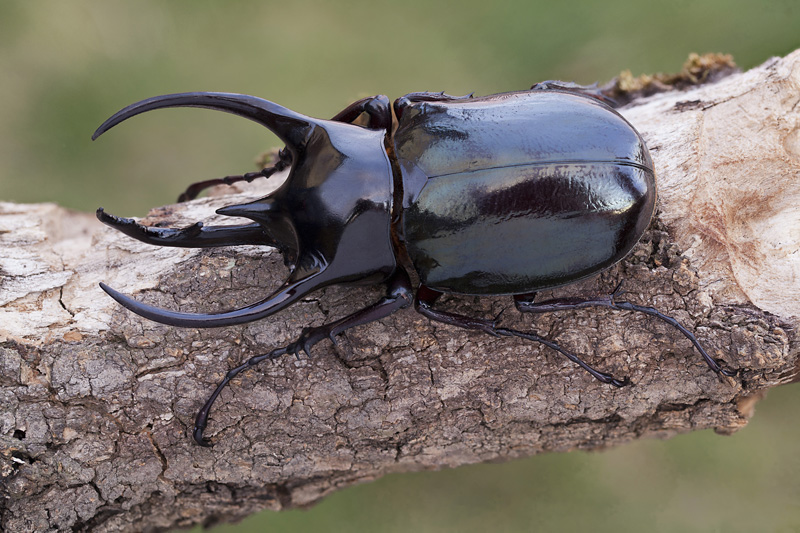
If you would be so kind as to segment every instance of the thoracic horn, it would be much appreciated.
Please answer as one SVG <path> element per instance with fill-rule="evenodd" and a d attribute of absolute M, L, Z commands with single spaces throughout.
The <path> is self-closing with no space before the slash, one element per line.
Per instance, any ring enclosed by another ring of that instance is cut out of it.
<path fill-rule="evenodd" d="M 101 288 L 120 304 L 136 314 L 157 322 L 173 326 L 202 328 L 227 326 L 245 323 L 267 317 L 283 309 L 309 293 L 326 285 L 327 280 L 322 271 L 318 271 L 300 279 L 290 279 L 268 297 L 260 302 L 230 311 L 213 314 L 198 314 L 177 312 L 159 308 L 139 302 L 101 283 Z"/>
<path fill-rule="evenodd" d="M 314 119 L 290 110 L 267 100 L 251 96 L 231 93 L 194 92 L 158 96 L 143 100 L 125 107 L 106 120 L 93 134 L 92 139 L 96 139 L 106 131 L 123 121 L 134 116 L 151 110 L 172 107 L 199 107 L 227 112 L 247 118 L 265 126 L 272 131 L 292 149 L 302 146 L 316 123 Z"/>
<path fill-rule="evenodd" d="M 283 254 L 286 265 L 294 268 L 300 249 L 297 232 L 292 220 L 288 213 L 280 207 L 278 200 L 269 196 L 247 203 L 234 205 L 216 209 L 217 214 L 228 216 L 249 218 L 260 225 L 269 245 L 276 247 Z"/>

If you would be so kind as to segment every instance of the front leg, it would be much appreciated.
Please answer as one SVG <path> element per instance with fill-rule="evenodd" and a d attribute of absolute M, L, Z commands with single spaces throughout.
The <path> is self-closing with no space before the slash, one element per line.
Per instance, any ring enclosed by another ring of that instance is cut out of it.
<path fill-rule="evenodd" d="M 400 268 L 387 283 L 387 295 L 377 302 L 348 316 L 328 324 L 312 328 L 305 328 L 297 340 L 284 347 L 275 349 L 268 353 L 252 357 L 244 363 L 230 370 L 223 379 L 197 414 L 193 434 L 195 441 L 202 446 L 210 446 L 210 441 L 203 436 L 208 420 L 210 410 L 218 396 L 227 384 L 237 375 L 241 372 L 267 360 L 273 360 L 283 355 L 290 354 L 297 356 L 302 351 L 308 355 L 311 348 L 319 342 L 327 338 L 334 342 L 335 336 L 353 327 L 375 321 L 390 315 L 398 310 L 409 306 L 412 302 L 413 291 L 407 273 Z"/>
<path fill-rule="evenodd" d="M 286 148 L 279 150 L 277 158 L 271 166 L 267 166 L 258 171 L 245 173 L 241 175 L 231 175 L 216 179 L 206 180 L 194 183 L 188 186 L 184 192 L 180 194 L 177 200 L 180 203 L 194 199 L 203 191 L 211 187 L 219 185 L 230 185 L 243 181 L 250 183 L 255 179 L 260 177 L 269 178 L 274 174 L 282 171 L 291 166 L 292 160 L 292 154 Z"/>
<path fill-rule="evenodd" d="M 352 123 L 363 113 L 367 114 L 368 120 L 366 127 L 370 129 L 383 129 L 388 132 L 391 128 L 392 120 L 388 97 L 384 95 L 378 95 L 370 97 L 364 98 L 353 103 L 333 117 L 331 120 L 339 122 Z"/>

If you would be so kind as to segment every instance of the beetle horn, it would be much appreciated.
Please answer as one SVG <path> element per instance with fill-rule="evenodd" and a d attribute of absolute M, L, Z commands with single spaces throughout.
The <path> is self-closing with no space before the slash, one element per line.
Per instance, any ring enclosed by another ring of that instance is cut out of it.
<path fill-rule="evenodd" d="M 269 240 L 269 244 L 277 248 L 281 253 L 287 266 L 293 266 L 296 261 L 299 249 L 298 236 L 291 219 L 285 212 L 281 210 L 278 202 L 273 198 L 267 197 L 248 203 L 229 206 L 218 209 L 215 213 L 227 216 L 248 218 L 258 223 Z"/>
<path fill-rule="evenodd" d="M 297 280 L 290 279 L 268 297 L 260 302 L 239 309 L 213 314 L 198 314 L 177 312 L 159 308 L 139 302 L 101 283 L 100 287 L 120 304 L 136 314 L 154 321 L 172 326 L 201 328 L 229 326 L 254 321 L 271 315 L 285 308 L 310 292 L 325 285 L 325 281 L 318 279 L 323 271 L 317 271 L 304 278 Z"/>
<path fill-rule="evenodd" d="M 198 107 L 228 112 L 247 118 L 265 126 L 272 131 L 291 148 L 303 144 L 315 123 L 314 119 L 290 110 L 267 100 L 251 96 L 231 93 L 195 92 L 157 96 L 134 103 L 117 112 L 108 119 L 93 133 L 92 140 L 96 139 L 106 131 L 123 121 L 134 116 L 151 110 L 170 107 Z"/>
<path fill-rule="evenodd" d="M 277 202 L 272 198 L 264 198 L 249 203 L 233 205 L 220 208 L 216 210 L 217 214 L 228 216 L 248 218 L 257 222 L 263 222 L 274 214 L 277 209 Z"/>

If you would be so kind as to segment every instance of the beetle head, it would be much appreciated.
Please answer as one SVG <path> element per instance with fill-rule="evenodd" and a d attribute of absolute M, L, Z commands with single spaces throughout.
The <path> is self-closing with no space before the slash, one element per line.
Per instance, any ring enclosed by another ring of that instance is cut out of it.
<path fill-rule="evenodd" d="M 135 301 L 102 284 L 103 289 L 123 305 L 142 316 L 167 324 L 190 327 L 213 327 L 247 322 L 268 316 L 289 305 L 309 292 L 327 285 L 346 282 L 381 282 L 397 268 L 390 233 L 393 181 L 390 163 L 383 144 L 386 131 L 369 129 L 345 123 L 310 118 L 268 101 L 250 96 L 222 93 L 185 93 L 151 98 L 127 107 L 108 119 L 94 134 L 93 139 L 120 122 L 143 112 L 164 107 L 202 107 L 234 113 L 264 125 L 284 141 L 292 156 L 292 166 L 287 180 L 270 195 L 252 202 L 218 209 L 219 214 L 249 218 L 262 226 L 268 242 L 279 249 L 292 270 L 290 277 L 277 291 L 261 302 L 236 310 L 213 315 L 180 313 L 158 309 Z"/>

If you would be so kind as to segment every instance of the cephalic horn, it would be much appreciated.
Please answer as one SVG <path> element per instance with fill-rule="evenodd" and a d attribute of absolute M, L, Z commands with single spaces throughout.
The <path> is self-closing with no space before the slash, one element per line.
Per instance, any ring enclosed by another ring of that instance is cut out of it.
<path fill-rule="evenodd" d="M 318 271 L 296 281 L 291 278 L 272 294 L 260 302 L 230 311 L 214 314 L 198 314 L 178 312 L 162 309 L 139 302 L 101 283 L 101 288 L 120 304 L 136 314 L 157 322 L 173 326 L 202 328 L 227 326 L 245 323 L 261 319 L 271 315 L 283 309 L 309 293 L 325 285 L 323 271 Z"/>
<path fill-rule="evenodd" d="M 264 222 L 274 216 L 279 209 L 278 203 L 274 198 L 266 197 L 251 202 L 223 207 L 216 210 L 217 214 L 234 217 L 243 217 L 248 218 L 257 222 Z"/>
<path fill-rule="evenodd" d="M 134 103 L 117 112 L 103 123 L 92 135 L 93 141 L 111 128 L 123 121 L 134 116 L 151 110 L 172 107 L 197 107 L 223 111 L 247 118 L 265 126 L 272 131 L 291 148 L 301 146 L 307 138 L 316 121 L 311 118 L 264 99 L 251 96 L 231 93 L 193 92 L 157 96 Z"/>

